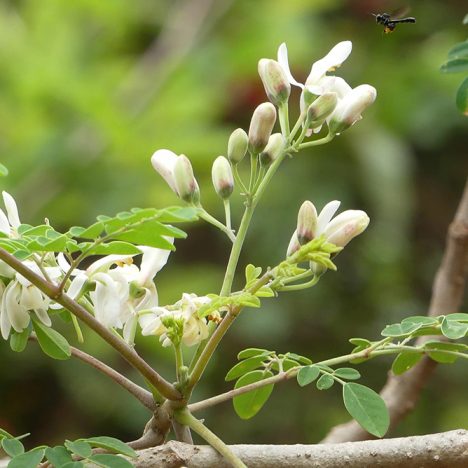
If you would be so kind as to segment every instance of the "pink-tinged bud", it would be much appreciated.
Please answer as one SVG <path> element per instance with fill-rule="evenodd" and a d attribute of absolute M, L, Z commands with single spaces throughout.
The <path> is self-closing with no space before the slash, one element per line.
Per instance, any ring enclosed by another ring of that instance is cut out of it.
<path fill-rule="evenodd" d="M 261 164 L 266 166 L 270 164 L 277 159 L 286 146 L 286 141 L 284 137 L 281 133 L 276 133 L 271 135 L 265 148 L 260 154 L 260 160 Z"/>
<path fill-rule="evenodd" d="M 294 231 L 288 246 L 286 256 L 288 257 L 292 255 L 297 251 L 298 251 L 301 246 L 299 243 L 297 236 L 297 231 Z"/>
<path fill-rule="evenodd" d="M 369 217 L 364 211 L 358 210 L 347 210 L 337 216 L 331 221 L 330 221 L 325 229 L 324 234 L 327 241 L 340 247 L 344 247 L 355 237 L 363 232 L 367 227 L 370 221 Z"/>
<path fill-rule="evenodd" d="M 297 226 L 297 230 L 296 230 L 298 242 L 303 245 L 309 242 L 314 239 L 317 231 L 317 212 L 315 207 L 311 201 L 305 201 L 300 208 L 298 214 Z"/>
<path fill-rule="evenodd" d="M 269 59 L 261 59 L 258 64 L 258 71 L 268 97 L 273 104 L 279 105 L 287 101 L 291 91 L 291 87 L 283 68 L 277 61 Z"/>
<path fill-rule="evenodd" d="M 178 195 L 178 193 L 175 182 L 174 177 L 174 169 L 178 156 L 170 150 L 164 149 L 160 149 L 153 154 L 151 158 L 151 162 L 153 167 L 164 179 L 173 191 Z"/>
<path fill-rule="evenodd" d="M 227 155 L 232 164 L 238 164 L 244 157 L 247 151 L 248 145 L 248 137 L 246 132 L 243 129 L 239 128 L 232 132 L 228 141 L 228 148 Z"/>
<path fill-rule="evenodd" d="M 223 199 L 229 198 L 233 191 L 234 187 L 234 181 L 231 167 L 229 161 L 223 156 L 219 156 L 214 162 L 212 168 L 212 179 L 215 190 L 219 196 Z"/>
<path fill-rule="evenodd" d="M 306 124 L 308 128 L 316 128 L 322 125 L 325 120 L 335 109 L 337 105 L 338 99 L 337 94 L 333 92 L 329 92 L 321 95 L 308 107 Z"/>
<path fill-rule="evenodd" d="M 180 198 L 189 203 L 198 204 L 200 197 L 199 186 L 194 176 L 192 166 L 189 159 L 184 155 L 180 155 L 177 159 L 174 168 L 174 177 L 176 188 Z"/>
<path fill-rule="evenodd" d="M 272 103 L 261 103 L 255 110 L 252 117 L 249 129 L 249 148 L 252 153 L 257 154 L 263 150 L 267 144 L 276 120 L 276 109 Z"/>
<path fill-rule="evenodd" d="M 375 88 L 369 85 L 364 84 L 353 89 L 341 99 L 331 117 L 329 124 L 329 129 L 332 134 L 339 134 L 351 126 L 356 122 L 362 118 L 361 113 L 375 101 L 377 93 Z"/>

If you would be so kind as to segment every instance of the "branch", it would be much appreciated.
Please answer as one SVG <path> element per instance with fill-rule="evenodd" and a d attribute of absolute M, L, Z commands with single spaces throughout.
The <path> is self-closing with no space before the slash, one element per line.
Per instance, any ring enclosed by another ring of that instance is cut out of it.
<path fill-rule="evenodd" d="M 4 249 L 0 247 L 0 260 L 2 260 L 27 279 L 46 295 L 61 305 L 81 320 L 97 333 L 102 338 L 115 349 L 146 379 L 165 397 L 172 400 L 179 400 L 181 396 L 177 389 L 160 375 L 143 359 L 138 354 L 134 349 L 127 345 L 127 343 L 103 325 L 97 320 L 82 306 L 65 294 L 59 291 L 56 286 L 48 282 L 28 268 L 19 260 Z"/>
<path fill-rule="evenodd" d="M 428 315 L 435 316 L 450 314 L 458 311 L 463 300 L 465 280 L 468 270 L 468 180 L 463 195 L 453 221 L 449 227 L 443 259 L 434 280 L 433 289 Z M 390 371 L 387 381 L 380 394 L 386 403 L 390 414 L 390 430 L 394 428 L 407 414 L 413 410 L 423 389 L 431 377 L 438 364 L 428 357 L 424 357 L 416 366 L 401 376 L 394 376 Z M 333 427 L 322 443 L 334 443 L 369 439 L 371 436 L 354 421 Z M 427 338 L 421 337 L 416 343 L 416 345 L 422 344 Z"/>
<path fill-rule="evenodd" d="M 233 445 L 228 447 L 250 468 L 296 468 L 316 466 L 322 468 L 334 468 L 344 466 L 348 468 L 369 468 L 377 466 L 391 468 L 441 467 L 460 468 L 468 466 L 468 431 L 462 429 L 443 433 L 422 436 L 330 445 Z M 139 468 L 154 466 L 161 468 L 171 468 L 188 465 L 192 468 L 226 468 L 230 466 L 214 449 L 208 446 L 195 446 L 173 441 L 165 445 L 141 451 L 135 466 Z"/>

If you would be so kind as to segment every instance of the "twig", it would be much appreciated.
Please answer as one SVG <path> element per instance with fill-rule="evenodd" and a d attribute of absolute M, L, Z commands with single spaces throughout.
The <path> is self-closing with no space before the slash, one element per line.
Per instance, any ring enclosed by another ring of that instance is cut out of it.
<path fill-rule="evenodd" d="M 115 370 L 98 359 L 74 347 L 71 347 L 71 352 L 73 356 L 90 365 L 113 380 L 118 384 L 129 392 L 147 408 L 153 412 L 155 408 L 155 403 L 151 393 L 133 382 Z M 30 339 L 37 341 L 37 337 L 31 334 Z"/>
<path fill-rule="evenodd" d="M 430 316 L 446 315 L 458 311 L 463 299 L 465 281 L 468 270 L 468 180 L 462 197 L 453 221 L 449 227 L 444 255 L 433 284 L 433 291 L 428 314 Z M 416 366 L 401 376 L 394 376 L 391 372 L 381 392 L 381 396 L 386 402 L 390 415 L 390 430 L 396 426 L 407 414 L 413 410 L 423 389 L 437 367 L 437 363 L 425 356 Z M 371 439 L 371 436 L 354 421 L 350 421 L 332 428 L 322 443 L 333 443 Z M 422 344 L 426 338 L 421 337 L 415 345 Z"/>
<path fill-rule="evenodd" d="M 346 467 L 351 468 L 372 468 L 376 467 L 397 468 L 440 468 L 444 467 L 461 468 L 468 466 L 468 431 L 462 429 L 448 432 L 421 436 L 329 445 L 234 445 L 228 446 L 235 455 L 241 459 L 250 468 L 309 468 L 313 467 L 328 468 Z M 170 468 L 188 465 L 192 468 L 226 468 L 230 466 L 214 449 L 208 446 L 195 446 L 174 441 L 170 441 L 162 446 L 141 451 L 135 465 L 138 468 L 153 466 L 160 468 Z"/>

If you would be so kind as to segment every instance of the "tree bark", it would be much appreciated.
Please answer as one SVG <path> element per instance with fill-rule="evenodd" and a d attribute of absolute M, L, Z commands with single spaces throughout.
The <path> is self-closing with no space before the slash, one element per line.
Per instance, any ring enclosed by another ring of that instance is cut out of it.
<path fill-rule="evenodd" d="M 454 468 L 468 467 L 468 431 L 461 429 L 443 433 L 411 437 L 335 444 L 305 445 L 233 445 L 229 447 L 250 468 L 297 468 L 308 467 L 331 468 L 345 467 L 350 468 L 371 468 L 378 467 L 401 468 L 423 467 Z M 171 441 L 165 445 L 141 451 L 135 466 L 139 468 L 155 467 L 162 468 L 226 468 L 230 466 L 215 450 L 208 446 L 197 446 Z"/>

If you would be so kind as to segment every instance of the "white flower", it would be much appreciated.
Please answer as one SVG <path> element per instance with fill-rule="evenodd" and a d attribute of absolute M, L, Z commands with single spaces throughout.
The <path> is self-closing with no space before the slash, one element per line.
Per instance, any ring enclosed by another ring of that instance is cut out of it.
<path fill-rule="evenodd" d="M 178 156 L 170 150 L 164 149 L 157 150 L 152 156 L 151 161 L 153 167 L 164 179 L 173 191 L 178 195 L 174 177 L 174 170 L 175 166 Z"/>
<path fill-rule="evenodd" d="M 172 331 L 165 324 L 175 322 L 182 323 L 182 335 L 177 338 L 185 345 L 190 347 L 199 343 L 208 337 L 208 332 L 207 319 L 198 317 L 198 311 L 203 305 L 207 304 L 211 301 L 208 297 L 204 296 L 199 297 L 194 294 L 190 294 L 184 293 L 181 299 L 172 306 L 160 307 L 155 307 L 146 314 L 141 315 L 140 320 L 143 335 L 154 335 L 159 336 L 163 346 L 166 347 L 172 344 L 170 336 Z"/>
<path fill-rule="evenodd" d="M 303 89 L 308 91 L 313 94 L 320 95 L 328 91 L 334 91 L 333 87 L 344 88 L 346 83 L 343 79 L 335 80 L 336 77 L 330 77 L 325 74 L 329 71 L 333 71 L 345 61 L 351 52 L 352 48 L 352 41 L 342 41 L 334 46 L 327 55 L 313 64 L 309 75 L 304 84 L 298 82 L 292 75 L 289 67 L 287 47 L 285 43 L 281 44 L 278 50 L 278 61 L 282 67 L 290 83 Z"/>
<path fill-rule="evenodd" d="M 16 237 L 17 229 L 21 225 L 19 218 L 16 202 L 10 194 L 5 191 L 2 192 L 3 199 L 7 214 L 5 214 L 3 210 L 0 209 L 0 231 L 7 235 L 9 237 Z"/>
<path fill-rule="evenodd" d="M 363 232 L 367 227 L 369 223 L 369 217 L 364 211 L 358 210 L 347 210 L 341 213 L 333 219 L 332 219 L 339 207 L 341 202 L 336 200 L 330 202 L 323 208 L 318 217 L 314 238 L 324 235 L 327 242 L 333 243 L 339 247 L 344 247 L 355 237 Z M 293 234 L 288 247 L 287 256 L 291 255 L 301 247 L 298 239 L 296 230 Z"/>
<path fill-rule="evenodd" d="M 30 313 L 33 312 L 41 322 L 47 326 L 51 326 L 51 320 L 47 312 L 50 306 L 51 300 L 28 280 L 17 272 L 6 287 L 0 281 L 0 289 L 2 293 L 0 308 L 0 329 L 2 337 L 7 340 L 12 328 L 19 333 L 29 326 L 31 320 Z M 55 280 L 60 277 L 61 273 L 60 269 L 55 267 L 44 267 L 50 279 Z M 38 275 L 45 277 L 39 268 L 36 263 L 29 261 L 25 261 L 24 264 Z"/>

